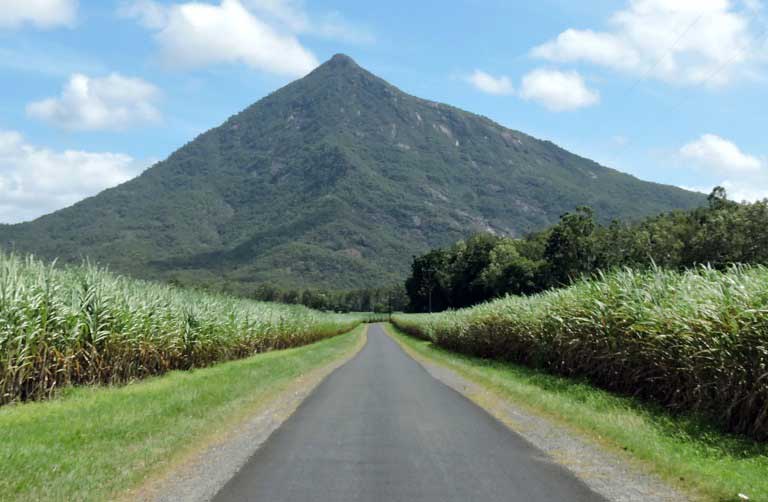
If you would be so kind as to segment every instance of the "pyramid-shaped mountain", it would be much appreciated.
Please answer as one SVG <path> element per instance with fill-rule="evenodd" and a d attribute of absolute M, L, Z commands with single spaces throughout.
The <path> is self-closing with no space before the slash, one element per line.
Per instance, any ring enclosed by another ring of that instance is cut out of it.
<path fill-rule="evenodd" d="M 69 207 L 28 223 L 0 227 L 0 246 L 66 262 L 89 259 L 136 276 L 198 284 L 226 285 L 245 293 L 258 283 L 270 282 L 286 287 L 348 288 L 390 284 L 407 272 L 412 256 L 480 231 L 516 236 L 554 223 L 561 214 L 580 205 L 590 205 L 604 218 L 634 218 L 675 208 L 688 208 L 702 203 L 702 196 L 673 187 L 645 182 L 570 153 L 550 143 L 501 126 L 488 119 L 452 107 L 410 96 L 358 66 L 347 56 L 337 55 L 302 79 L 289 84 L 192 141 L 133 180 Z"/>

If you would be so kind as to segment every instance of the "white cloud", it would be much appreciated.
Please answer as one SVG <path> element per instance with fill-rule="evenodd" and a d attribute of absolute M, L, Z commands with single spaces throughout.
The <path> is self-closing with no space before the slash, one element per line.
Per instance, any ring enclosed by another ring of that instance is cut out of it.
<path fill-rule="evenodd" d="M 160 113 L 154 105 L 159 95 L 158 88 L 138 78 L 130 78 L 114 73 L 102 78 L 92 78 L 82 74 L 75 74 L 71 76 L 59 97 L 31 103 L 27 106 L 27 114 L 68 130 L 120 130 L 136 125 L 153 122 L 160 120 Z"/>
<path fill-rule="evenodd" d="M 302 34 L 357 44 L 367 44 L 375 42 L 375 37 L 367 28 L 353 24 L 346 20 L 340 12 L 336 11 L 329 12 L 317 18 L 313 18 L 305 11 L 304 4 L 301 0 L 243 0 L 244 5 L 252 11 L 263 17 L 271 24 L 279 26 L 285 31 L 297 34 Z"/>
<path fill-rule="evenodd" d="M 596 32 L 589 30 L 582 30 L 568 29 L 560 34 L 556 39 L 533 49 L 532 54 L 536 57 L 558 62 L 571 62 L 583 60 L 597 64 L 625 70 L 641 69 L 642 63 L 639 54 L 619 37 L 613 34 Z"/>
<path fill-rule="evenodd" d="M 242 63 L 256 69 L 282 75 L 303 76 L 318 65 L 317 58 L 298 40 L 298 35 L 315 36 L 356 43 L 368 43 L 373 41 L 373 35 L 365 29 L 351 25 L 338 13 L 332 12 L 315 21 L 304 11 L 302 2 L 289 0 L 221 0 L 218 4 L 192 2 L 164 5 L 151 0 L 134 0 L 122 5 L 118 12 L 123 16 L 135 18 L 145 27 L 155 31 L 155 38 L 160 47 L 162 58 L 169 66 L 180 68 L 197 68 L 219 63 Z"/>
<path fill-rule="evenodd" d="M 76 18 L 78 6 L 78 0 L 0 0 L 0 28 L 18 28 L 27 23 L 43 29 L 61 26 L 72 26 Z"/>
<path fill-rule="evenodd" d="M 764 178 L 758 182 L 753 181 L 739 181 L 725 180 L 719 184 L 726 189 L 729 199 L 740 202 L 745 201 L 756 201 L 768 198 L 768 179 Z"/>
<path fill-rule="evenodd" d="M 255 12 L 268 17 L 274 22 L 285 24 L 291 31 L 302 33 L 307 31 L 311 25 L 309 17 L 304 11 L 301 2 L 294 0 L 244 0 L 244 5 Z"/>
<path fill-rule="evenodd" d="M 724 180 L 710 187 L 704 186 L 682 186 L 679 188 L 706 194 L 710 194 L 715 186 L 720 186 L 726 189 L 728 199 L 739 202 L 751 202 L 763 200 L 768 198 L 768 179 L 761 179 L 757 180 L 740 181 Z"/>
<path fill-rule="evenodd" d="M 608 31 L 568 29 L 552 40 L 532 49 L 532 56 L 556 62 L 587 62 L 643 77 L 651 77 L 670 83 L 682 85 L 706 84 L 711 85 L 725 85 L 747 70 L 747 66 L 761 57 L 760 42 L 749 22 L 760 2 L 752 0 L 744 4 L 723 0 L 630 0 L 629 5 L 611 16 Z"/>
<path fill-rule="evenodd" d="M 764 163 L 757 157 L 744 153 L 737 145 L 730 141 L 713 134 L 705 134 L 700 138 L 685 145 L 680 149 L 680 153 L 683 158 L 695 161 L 705 167 L 721 173 L 754 173 L 760 171 Z"/>
<path fill-rule="evenodd" d="M 715 184 L 724 187 L 728 193 L 729 199 L 739 201 L 752 201 L 761 200 L 768 197 L 768 172 L 765 160 L 753 155 L 747 154 L 733 142 L 713 134 L 705 134 L 700 138 L 687 144 L 680 148 L 679 155 L 685 161 L 693 161 L 697 166 L 707 170 L 712 178 L 719 181 L 708 186 L 685 187 L 691 190 L 709 193 Z"/>
<path fill-rule="evenodd" d="M 170 66 L 182 68 L 196 68 L 219 63 L 244 63 L 254 68 L 273 73 L 300 77 L 312 70 L 318 63 L 313 54 L 303 47 L 293 34 L 280 32 L 255 16 L 238 0 L 222 0 L 219 5 L 195 2 L 185 3 L 164 7 L 154 2 L 142 1 L 133 13 L 123 8 L 123 13 L 138 16 L 143 25 L 157 30 L 155 37 L 161 48 L 163 60 Z"/>
<path fill-rule="evenodd" d="M 0 222 L 13 223 L 28 220 L 70 205 L 84 198 L 126 181 L 140 173 L 146 165 L 124 154 L 110 153 L 98 153 L 70 150 L 60 152 L 28 144 L 18 132 L 0 130 Z"/>
<path fill-rule="evenodd" d="M 118 9 L 118 15 L 123 17 L 136 19 L 140 24 L 146 28 L 153 29 L 161 29 L 167 24 L 169 17 L 169 10 L 166 6 L 158 4 L 153 0 L 134 0 L 121 3 Z"/>
<path fill-rule="evenodd" d="M 520 95 L 523 99 L 535 101 L 541 104 L 551 111 L 569 111 L 594 105 L 600 101 L 599 93 L 588 88 L 583 79 L 577 72 L 563 72 L 555 70 L 541 69 L 536 69 L 525 75 L 522 80 Z"/>
<path fill-rule="evenodd" d="M 502 76 L 496 77 L 480 70 L 475 70 L 473 74 L 470 75 L 465 79 L 477 89 L 485 93 L 496 95 L 509 95 L 514 93 L 514 87 L 510 78 L 506 76 Z"/>

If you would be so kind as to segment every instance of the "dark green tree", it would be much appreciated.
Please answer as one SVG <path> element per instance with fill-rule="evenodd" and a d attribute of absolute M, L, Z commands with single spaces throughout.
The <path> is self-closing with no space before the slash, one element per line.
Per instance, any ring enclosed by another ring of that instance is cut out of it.
<path fill-rule="evenodd" d="M 574 279 L 594 271 L 597 259 L 593 236 L 596 226 L 592 209 L 581 205 L 574 213 L 567 213 L 561 217 L 560 222 L 551 229 L 548 236 L 544 253 L 546 264 L 543 271 L 545 275 L 544 282 L 553 287 L 570 284 Z"/>

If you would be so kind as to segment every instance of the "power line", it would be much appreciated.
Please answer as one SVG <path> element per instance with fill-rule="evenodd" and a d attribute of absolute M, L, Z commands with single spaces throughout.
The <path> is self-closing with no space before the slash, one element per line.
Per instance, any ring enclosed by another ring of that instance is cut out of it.
<path fill-rule="evenodd" d="M 660 58 L 639 78 L 635 82 L 628 91 L 628 95 L 632 93 L 637 86 L 650 75 L 650 74 L 661 62 L 666 57 L 668 52 L 672 51 L 689 33 L 701 20 L 705 16 L 702 14 L 695 19 Z M 736 61 L 742 54 L 736 53 L 731 57 L 712 71 L 706 78 L 698 83 L 699 86 L 704 86 L 718 76 Z M 693 97 L 693 93 L 689 92 L 674 104 L 667 108 L 666 114 L 670 114 L 678 110 Z M 763 46 L 768 39 L 768 25 L 764 25 L 762 32 L 755 40 L 757 41 L 756 46 Z"/>
<path fill-rule="evenodd" d="M 700 82 L 699 85 L 704 86 L 721 73 L 728 67 L 736 61 L 740 54 L 734 54 L 734 55 L 708 75 L 705 79 Z M 674 106 L 670 107 L 668 111 L 671 112 L 676 111 L 692 97 L 692 93 L 687 93 L 684 97 L 677 102 Z M 768 26 L 765 26 L 761 35 L 757 39 L 761 41 L 756 45 L 760 46 L 764 45 L 767 40 L 768 42 Z"/>
<path fill-rule="evenodd" d="M 625 93 L 623 103 L 626 103 L 628 100 L 643 81 L 645 81 L 658 66 L 667 56 L 671 55 L 672 52 L 682 41 L 699 23 L 705 16 L 705 12 L 702 12 L 680 33 L 672 44 L 664 50 L 660 56 L 654 61 L 652 65 L 647 68 L 632 84 Z M 621 145 L 622 149 L 625 145 Z"/>
<path fill-rule="evenodd" d="M 704 13 L 702 13 L 680 34 L 673 44 L 668 47 L 657 59 L 630 87 L 627 94 L 630 94 L 638 87 L 640 83 L 644 81 L 658 66 L 679 44 L 688 34 L 704 17 Z"/>

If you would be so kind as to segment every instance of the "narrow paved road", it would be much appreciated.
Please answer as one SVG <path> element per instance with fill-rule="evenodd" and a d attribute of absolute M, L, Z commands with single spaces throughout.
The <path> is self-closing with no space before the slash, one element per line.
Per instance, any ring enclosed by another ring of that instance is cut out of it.
<path fill-rule="evenodd" d="M 547 461 L 542 454 L 470 401 L 435 379 L 410 357 L 378 325 L 371 327 L 367 344 L 360 354 L 327 378 L 218 494 L 216 502 L 249 501 L 281 502 L 412 501 L 563 502 L 600 501 L 604 500 L 562 468 Z"/>

